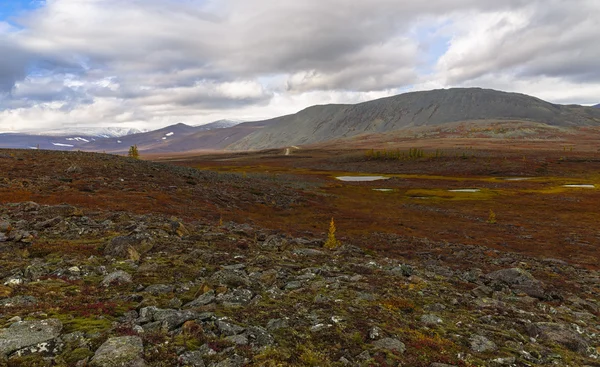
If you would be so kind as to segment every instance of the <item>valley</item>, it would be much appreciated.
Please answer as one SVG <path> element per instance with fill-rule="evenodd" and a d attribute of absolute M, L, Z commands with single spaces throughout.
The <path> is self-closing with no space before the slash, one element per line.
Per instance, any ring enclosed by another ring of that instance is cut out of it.
<path fill-rule="evenodd" d="M 600 180 L 596 150 L 492 148 L 473 138 L 465 148 L 450 139 L 446 148 L 434 150 L 401 144 L 385 149 L 348 150 L 301 147 L 253 152 L 218 152 L 201 154 L 145 155 L 139 160 L 98 153 L 0 150 L 0 221 L 3 321 L 7 326 L 19 318 L 47 331 L 27 341 L 7 327 L 0 338 L 11 342 L 1 349 L 9 366 L 78 365 L 106 366 L 108 356 L 151 366 L 276 366 L 497 366 L 596 365 L 599 341 L 597 328 L 599 283 L 597 222 Z M 340 248 L 323 248 L 333 219 Z M 338 180 L 342 177 L 376 177 L 369 181 Z M 51 351 L 39 354 L 39 342 L 52 347 Z M 126 351 L 116 346 L 125 342 L 137 346 Z"/>

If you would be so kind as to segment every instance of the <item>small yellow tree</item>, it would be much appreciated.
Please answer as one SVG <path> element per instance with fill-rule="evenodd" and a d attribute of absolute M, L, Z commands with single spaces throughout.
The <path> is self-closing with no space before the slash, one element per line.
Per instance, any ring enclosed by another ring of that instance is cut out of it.
<path fill-rule="evenodd" d="M 137 145 L 132 145 L 134 146 L 131 146 L 128 153 L 128 157 L 136 159 L 139 159 L 139 153 Z"/>
<path fill-rule="evenodd" d="M 324 245 L 325 248 L 330 249 L 335 249 L 341 246 L 341 243 L 335 237 L 335 233 L 336 229 L 334 221 L 332 217 L 330 224 L 328 235 L 328 238 Z"/>
<path fill-rule="evenodd" d="M 491 224 L 495 224 L 496 222 L 496 216 L 493 210 L 490 209 L 489 213 L 489 217 L 488 218 L 487 223 Z"/>

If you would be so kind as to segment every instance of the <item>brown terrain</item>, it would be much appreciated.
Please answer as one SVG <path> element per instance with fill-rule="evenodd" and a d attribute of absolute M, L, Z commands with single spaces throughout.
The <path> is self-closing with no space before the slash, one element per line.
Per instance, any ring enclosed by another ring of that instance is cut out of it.
<path fill-rule="evenodd" d="M 0 300 L 0 354 L 8 366 L 426 366 L 600 366 L 600 293 L 599 252 L 600 154 L 596 128 L 575 128 L 564 131 L 521 122 L 485 125 L 463 124 L 387 135 L 363 135 L 323 144 L 250 152 L 215 152 L 142 155 L 143 161 L 98 153 L 0 150 Z M 388 179 L 368 182 L 344 182 L 336 176 L 384 176 Z M 339 243 L 324 242 L 334 235 Z"/>

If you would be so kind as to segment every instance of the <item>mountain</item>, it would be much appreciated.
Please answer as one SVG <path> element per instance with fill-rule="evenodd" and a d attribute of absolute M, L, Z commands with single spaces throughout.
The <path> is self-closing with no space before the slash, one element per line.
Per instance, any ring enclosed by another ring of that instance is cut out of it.
<path fill-rule="evenodd" d="M 104 152 L 126 152 L 131 145 L 138 145 L 141 150 L 151 150 L 162 151 L 166 147 L 170 147 L 172 140 L 180 139 L 198 132 L 205 132 L 232 127 L 241 122 L 233 120 L 221 120 L 198 126 L 190 126 L 182 123 L 151 131 L 145 131 L 137 129 L 113 127 L 103 128 L 78 128 L 42 131 L 37 130 L 24 133 L 0 133 L 0 148 L 60 150 L 80 150 Z M 167 150 L 179 151 L 175 145 Z"/>
<path fill-rule="evenodd" d="M 244 121 L 226 119 L 222 119 L 214 122 L 203 125 L 197 125 L 198 129 L 201 130 L 211 130 L 216 129 L 227 128 L 235 126 L 243 122 Z"/>
<path fill-rule="evenodd" d="M 600 108 L 600 104 L 598 104 L 591 107 L 597 108 Z"/>
<path fill-rule="evenodd" d="M 417 127 L 436 126 L 459 121 L 524 121 L 539 122 L 554 126 L 572 127 L 600 125 L 600 112 L 586 107 L 557 105 L 527 95 L 476 88 L 460 88 L 408 93 L 353 105 L 324 105 L 310 107 L 295 114 L 276 118 L 265 122 L 269 126 L 252 133 L 227 147 L 232 150 L 256 150 L 289 146 L 310 144 L 365 134 L 381 133 Z"/>
<path fill-rule="evenodd" d="M 80 136 L 100 138 L 112 138 L 141 133 L 148 131 L 134 128 L 112 127 L 76 127 L 78 128 L 73 128 L 49 130 L 36 130 L 27 132 L 28 135 L 57 136 L 73 136 L 75 137 Z"/>

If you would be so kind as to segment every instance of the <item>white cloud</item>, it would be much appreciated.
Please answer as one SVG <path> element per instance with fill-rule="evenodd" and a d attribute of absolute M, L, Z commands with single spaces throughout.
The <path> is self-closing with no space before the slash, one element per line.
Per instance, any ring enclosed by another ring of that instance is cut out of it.
<path fill-rule="evenodd" d="M 0 130 L 61 125 L 119 125 L 152 128 L 178 122 L 201 123 L 220 118 L 259 118 L 291 113 L 313 104 L 355 102 L 414 89 L 455 86 L 481 86 L 528 93 L 557 102 L 599 103 L 600 69 L 596 68 L 600 53 L 598 38 L 600 3 L 595 0 L 509 0 L 500 2 L 489 0 L 382 0 L 360 1 L 338 0 L 193 0 L 183 1 L 161 0 L 48 0 L 44 6 L 21 17 L 19 29 L 0 21 L 0 54 L 9 56 L 0 58 Z M 449 39 L 448 50 L 431 42 Z"/>

